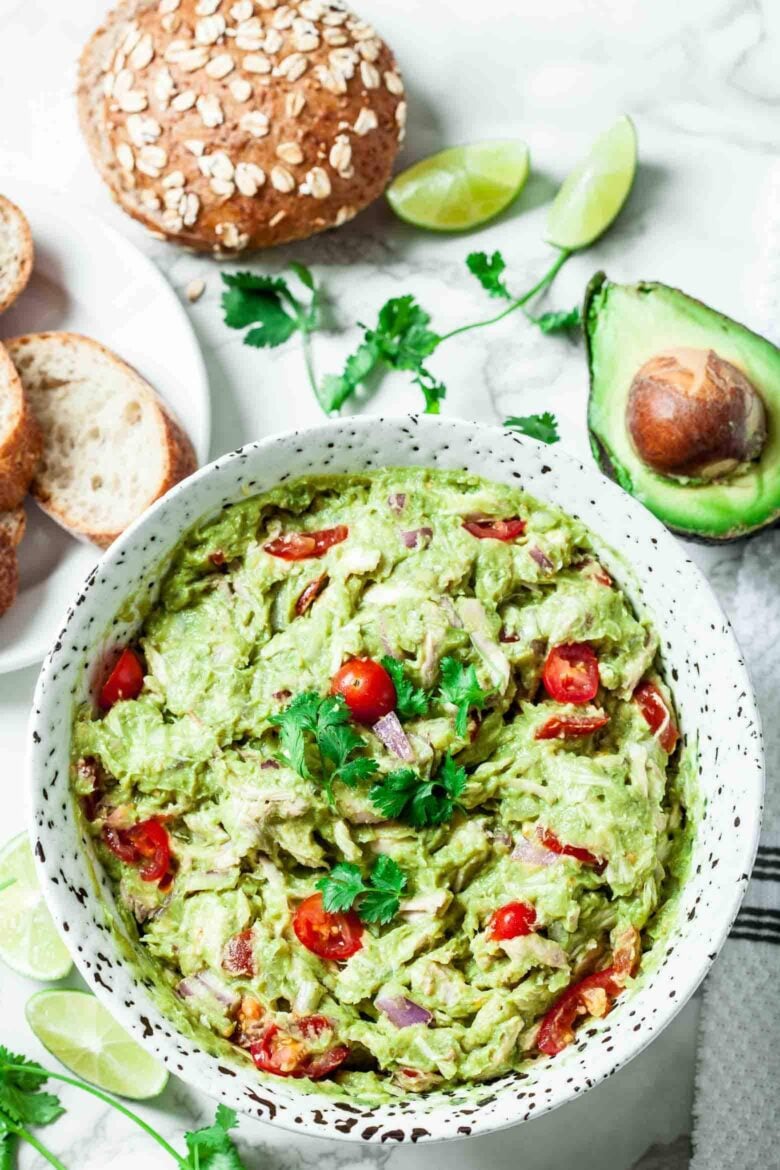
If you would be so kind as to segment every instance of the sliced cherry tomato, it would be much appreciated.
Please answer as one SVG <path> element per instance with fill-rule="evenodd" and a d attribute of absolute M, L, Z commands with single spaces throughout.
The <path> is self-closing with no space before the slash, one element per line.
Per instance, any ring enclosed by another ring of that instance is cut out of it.
<path fill-rule="evenodd" d="M 222 956 L 222 968 L 229 973 L 235 975 L 253 976 L 255 972 L 255 966 L 253 950 L 253 936 L 250 928 L 230 937 L 225 945 Z"/>
<path fill-rule="evenodd" d="M 127 837 L 137 853 L 138 860 L 144 859 L 139 869 L 139 876 L 146 882 L 161 882 L 168 874 L 171 861 L 170 843 L 167 831 L 159 821 L 153 818 L 138 823 L 127 830 Z"/>
<path fill-rule="evenodd" d="M 389 674 L 381 664 L 371 659 L 352 659 L 343 665 L 332 678 L 331 693 L 335 695 L 342 695 L 346 702 L 354 719 L 365 724 L 373 724 L 395 708 L 397 700 L 395 687 Z"/>
<path fill-rule="evenodd" d="M 251 1045 L 250 1051 L 257 1069 L 277 1075 L 298 1078 L 323 1079 L 341 1065 L 349 1057 L 350 1049 L 345 1045 L 337 1045 L 321 1053 L 311 1054 L 307 1042 L 320 1037 L 326 1029 L 333 1030 L 333 1024 L 323 1016 L 311 1016 L 295 1021 L 285 1028 L 275 1024 L 269 1025 L 259 1041 Z"/>
<path fill-rule="evenodd" d="M 108 710 L 116 703 L 121 700 L 135 699 L 140 693 L 143 687 L 144 673 L 144 668 L 137 654 L 130 648 L 125 647 L 100 692 L 98 701 L 101 710 Z"/>
<path fill-rule="evenodd" d="M 598 658 L 589 643 L 570 643 L 553 647 L 548 653 L 543 670 L 542 679 L 546 692 L 556 701 L 577 704 L 587 703 L 594 699 L 598 691 L 599 681 Z"/>
<path fill-rule="evenodd" d="M 607 1014 L 623 988 L 616 982 L 612 968 L 587 976 L 564 992 L 557 1002 L 544 1016 L 537 1037 L 537 1049 L 547 1056 L 555 1056 L 575 1039 L 574 1025 L 579 1017 L 588 1015 L 600 1018 Z"/>
<path fill-rule="evenodd" d="M 349 531 L 345 525 L 339 525 L 332 528 L 311 532 L 298 532 L 286 533 L 264 545 L 264 551 L 275 557 L 290 561 L 295 561 L 321 557 L 331 547 L 347 539 Z"/>
<path fill-rule="evenodd" d="M 330 913 L 324 909 L 321 894 L 317 893 L 305 899 L 298 908 L 294 916 L 293 929 L 299 941 L 320 958 L 344 962 L 362 948 L 363 926 L 356 912 Z"/>
<path fill-rule="evenodd" d="M 326 573 L 308 583 L 296 601 L 295 608 L 296 615 L 300 616 L 304 614 L 310 607 L 327 585 L 329 579 Z"/>
<path fill-rule="evenodd" d="M 604 711 L 599 711 L 592 714 L 580 714 L 568 716 L 553 716 L 538 727 L 533 737 L 537 740 L 578 737 L 590 734 L 605 726 L 609 722 L 609 717 Z"/>
<path fill-rule="evenodd" d="M 631 926 L 622 933 L 613 949 L 611 967 L 615 983 L 624 986 L 628 978 L 634 975 L 639 966 L 641 958 L 641 937 L 637 929 Z"/>
<path fill-rule="evenodd" d="M 537 835 L 541 844 L 550 851 L 563 856 L 568 856 L 594 868 L 600 873 L 606 868 L 606 862 L 599 858 L 587 849 L 562 843 L 553 832 L 545 828 L 537 827 Z"/>
<path fill-rule="evenodd" d="M 491 539 L 506 542 L 511 542 L 524 534 L 527 525 L 524 519 L 514 518 L 490 520 L 484 519 L 463 520 L 462 525 L 470 534 L 478 539 Z"/>
<path fill-rule="evenodd" d="M 127 830 L 119 829 L 107 824 L 102 828 L 102 836 L 106 845 L 113 854 L 123 862 L 127 864 L 136 864 L 139 860 L 138 850 L 129 838 Z"/>
<path fill-rule="evenodd" d="M 672 714 L 662 694 L 657 686 L 651 682 L 645 681 L 638 686 L 634 693 L 633 698 L 654 735 L 658 740 L 664 751 L 668 754 L 673 753 L 679 738 L 679 732 Z"/>
<path fill-rule="evenodd" d="M 500 941 L 531 934 L 537 917 L 534 907 L 528 903 L 518 902 L 510 902 L 496 910 L 491 917 L 489 927 L 489 935 L 492 940 Z"/>

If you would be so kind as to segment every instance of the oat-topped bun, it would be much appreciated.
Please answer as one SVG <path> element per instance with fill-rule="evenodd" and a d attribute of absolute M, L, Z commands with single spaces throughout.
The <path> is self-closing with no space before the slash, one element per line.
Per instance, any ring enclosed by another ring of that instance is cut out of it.
<path fill-rule="evenodd" d="M 82 53 L 78 93 L 81 124 L 94 160 L 120 205 L 152 230 L 191 247 L 223 254 L 300 239 L 348 220 L 377 197 L 386 186 L 403 133 L 406 110 L 402 84 L 393 55 L 374 30 L 336 0 L 141 0 L 126 0 L 94 35 Z"/>

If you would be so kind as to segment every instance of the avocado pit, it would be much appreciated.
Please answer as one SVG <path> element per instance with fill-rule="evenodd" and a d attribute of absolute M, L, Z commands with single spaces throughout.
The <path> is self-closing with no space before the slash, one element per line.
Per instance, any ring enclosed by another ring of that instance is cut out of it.
<path fill-rule="evenodd" d="M 627 427 L 637 453 L 646 465 L 660 474 L 674 478 L 712 481 L 729 477 L 743 465 L 757 459 L 761 454 L 767 435 L 766 410 L 761 396 L 742 371 L 711 349 L 678 347 L 659 353 L 644 363 L 632 379 L 626 410 Z"/>

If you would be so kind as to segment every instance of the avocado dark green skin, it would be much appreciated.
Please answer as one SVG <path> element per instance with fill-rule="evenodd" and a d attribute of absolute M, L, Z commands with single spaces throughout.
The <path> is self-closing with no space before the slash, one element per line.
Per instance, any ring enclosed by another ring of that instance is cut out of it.
<path fill-rule="evenodd" d="M 624 468 L 614 459 L 608 447 L 592 425 L 592 410 L 594 398 L 594 386 L 592 312 L 594 299 L 608 281 L 606 273 L 600 270 L 591 279 L 586 287 L 582 309 L 583 329 L 589 380 L 588 417 L 589 441 L 594 460 L 603 474 L 615 482 L 630 494 L 634 494 L 630 477 Z M 762 531 L 780 526 L 780 502 L 776 509 L 762 522 L 747 529 L 742 529 L 717 536 L 709 536 L 693 531 L 659 516 L 667 528 L 677 536 L 704 545 L 714 546 L 742 541 Z M 704 303 L 669 286 L 665 287 L 707 310 L 711 308 Z M 635 288 L 650 290 L 656 286 L 656 282 L 639 281 Z M 734 322 L 741 329 L 766 344 L 765 339 L 740 323 Z"/>

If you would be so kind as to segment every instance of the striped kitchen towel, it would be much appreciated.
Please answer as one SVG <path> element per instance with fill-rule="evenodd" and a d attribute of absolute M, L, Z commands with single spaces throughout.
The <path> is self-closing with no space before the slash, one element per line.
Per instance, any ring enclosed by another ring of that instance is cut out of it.
<path fill-rule="evenodd" d="M 750 886 L 732 931 L 704 986 L 695 1103 L 694 1154 L 690 1170 L 780 1170 L 780 834 L 763 834 Z"/>

